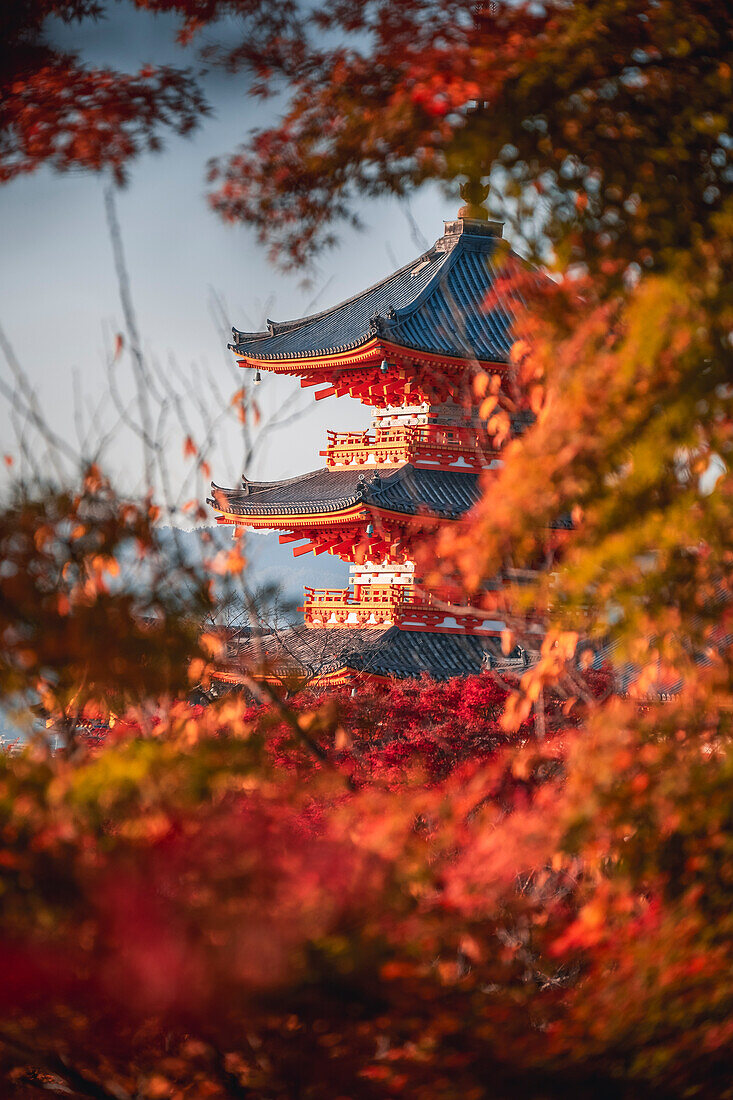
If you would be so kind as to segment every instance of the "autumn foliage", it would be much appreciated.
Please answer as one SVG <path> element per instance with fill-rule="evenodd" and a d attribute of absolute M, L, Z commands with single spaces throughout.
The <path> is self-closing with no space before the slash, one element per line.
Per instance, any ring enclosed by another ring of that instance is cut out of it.
<path fill-rule="evenodd" d="M 705 722 L 680 730 L 677 708 L 652 713 L 639 725 L 637 707 L 621 702 L 579 727 L 559 715 L 541 743 L 530 725 L 508 736 L 497 724 L 507 689 L 486 675 L 464 682 L 396 686 L 384 692 L 301 696 L 291 708 L 251 705 L 234 695 L 202 710 L 178 703 L 159 709 L 147 738 L 120 723 L 105 746 L 71 760 L 29 754 L 4 759 L 2 780 L 4 957 L 3 1032 L 10 1078 L 25 1090 L 40 1071 L 59 1076 L 83 1095 L 199 1096 L 290 1095 L 418 1096 L 485 1095 L 489 1067 L 492 1095 L 553 1095 L 569 1087 L 591 1097 L 605 1080 L 619 1095 L 706 1083 L 705 1095 L 721 1095 L 729 1053 L 729 755 Z M 325 755 L 310 753 L 315 738 Z"/>
<path fill-rule="evenodd" d="M 509 644 L 543 633 L 536 659 L 517 681 L 492 674 L 445 684 L 357 684 L 357 692 L 229 693 L 194 708 L 186 695 L 209 692 L 221 652 L 200 621 L 211 609 L 211 586 L 160 559 L 153 503 L 121 501 L 96 469 L 70 490 L 21 486 L 0 513 L 0 678 L 5 702 L 35 730 L 28 747 L 0 757 L 0 1063 L 7 1095 L 33 1098 L 49 1088 L 94 1098 L 364 1098 L 729 1097 L 733 1048 L 733 761 L 731 721 L 733 202 L 731 190 L 733 18 L 728 5 L 710 0 L 600 0 L 535 4 L 376 0 L 314 4 L 157 2 L 146 6 L 180 13 L 189 36 L 222 14 L 243 15 L 242 33 L 211 57 L 253 73 L 253 91 L 289 93 L 283 119 L 216 167 L 213 204 L 226 218 L 250 221 L 285 259 L 308 260 L 365 194 L 406 194 L 424 181 L 492 174 L 494 213 L 511 224 L 514 243 L 553 277 L 542 280 L 507 262 L 502 289 L 519 303 L 510 369 L 504 380 L 469 369 L 490 432 L 503 436 L 518 418 L 529 426 L 502 450 L 503 466 L 488 473 L 472 527 L 431 549 L 432 568 L 471 589 L 501 577 Z M 0 113 L 3 174 L 44 161 L 102 166 L 94 145 L 96 103 L 104 126 L 131 102 L 123 79 L 117 104 L 90 102 L 88 157 L 48 83 L 49 140 L 34 131 L 46 56 L 39 39 L 47 12 L 85 17 L 92 5 L 24 5 L 9 37 L 17 62 Z M 115 569 L 133 547 L 150 568 L 126 588 Z M 138 122 L 146 135 L 167 109 L 155 92 Z M 113 168 L 133 152 L 123 124 Z M 560 515 L 573 519 L 562 541 L 547 534 Z"/>

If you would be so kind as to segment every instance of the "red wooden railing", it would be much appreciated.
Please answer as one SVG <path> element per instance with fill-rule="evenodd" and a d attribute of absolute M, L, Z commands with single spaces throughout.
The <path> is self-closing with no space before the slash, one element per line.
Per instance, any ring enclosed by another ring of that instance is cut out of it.
<path fill-rule="evenodd" d="M 355 589 L 320 589 L 306 586 L 304 606 L 298 609 L 304 613 L 306 624 L 314 626 L 337 626 L 353 624 L 387 625 L 399 622 L 405 615 L 428 623 L 442 619 L 448 613 L 435 602 L 465 602 L 458 589 L 445 587 L 429 593 L 418 586 L 401 584 L 385 585 L 357 585 Z"/>
<path fill-rule="evenodd" d="M 435 465 L 451 465 L 462 459 L 471 466 L 485 466 L 494 454 L 479 432 L 465 425 L 452 426 L 431 424 L 376 429 L 372 435 L 368 432 L 327 432 L 327 449 L 320 452 L 329 466 L 362 465 L 371 461 L 376 465 L 423 461 Z"/>

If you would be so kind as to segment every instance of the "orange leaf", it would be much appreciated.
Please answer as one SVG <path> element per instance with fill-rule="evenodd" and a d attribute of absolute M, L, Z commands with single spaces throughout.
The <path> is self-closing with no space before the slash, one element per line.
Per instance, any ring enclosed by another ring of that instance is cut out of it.
<path fill-rule="evenodd" d="M 488 388 L 490 379 L 488 374 L 481 372 L 476 375 L 473 380 L 473 390 L 476 397 L 481 398 L 485 395 Z"/>
<path fill-rule="evenodd" d="M 536 416 L 541 410 L 544 400 L 544 386 L 537 384 L 530 388 L 529 397 L 530 408 Z"/>
<path fill-rule="evenodd" d="M 225 650 L 225 645 L 222 639 L 214 633 L 209 632 L 201 634 L 200 642 L 203 649 L 212 657 L 218 657 L 222 655 Z"/>
<path fill-rule="evenodd" d="M 480 417 L 486 419 L 491 414 L 497 403 L 498 399 L 496 396 L 490 396 L 483 401 L 480 407 L 479 412 Z"/>
<path fill-rule="evenodd" d="M 189 664 L 188 672 L 189 680 L 192 683 L 198 682 L 203 676 L 206 666 L 205 662 L 200 658 L 193 658 Z"/>
<path fill-rule="evenodd" d="M 334 742 L 334 748 L 338 751 L 346 751 L 352 747 L 352 739 L 348 732 L 341 727 L 340 727 L 335 731 Z"/>

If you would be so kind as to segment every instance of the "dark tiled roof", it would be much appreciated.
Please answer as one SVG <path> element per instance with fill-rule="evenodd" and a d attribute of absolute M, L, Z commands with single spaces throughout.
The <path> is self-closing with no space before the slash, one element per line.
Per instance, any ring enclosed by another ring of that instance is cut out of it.
<path fill-rule="evenodd" d="M 386 631 L 365 628 L 357 630 L 347 628 L 321 629 L 300 625 L 246 641 L 240 646 L 232 663 L 234 668 L 238 666 L 249 667 L 266 665 L 278 672 L 298 669 L 312 675 L 325 675 L 346 666 L 355 653 L 368 652 L 378 646 Z"/>
<path fill-rule="evenodd" d="M 344 510 L 359 503 L 411 515 L 424 513 L 447 519 L 459 517 L 468 511 L 480 497 L 479 474 L 471 471 L 435 471 L 416 468 L 409 463 L 399 468 L 384 467 L 366 475 L 355 470 L 335 470 L 327 467 L 286 480 L 271 482 L 250 482 L 243 479 L 243 489 L 226 489 L 212 484 L 211 506 L 236 515 L 313 514 Z"/>
<path fill-rule="evenodd" d="M 369 502 L 384 509 L 411 514 L 423 510 L 442 518 L 457 518 L 464 514 L 480 499 L 479 473 L 467 471 L 434 471 L 416 468 L 410 464 L 405 464 L 391 478 L 383 478 L 379 490 L 371 489 Z"/>
<path fill-rule="evenodd" d="M 487 651 L 492 659 L 501 653 L 500 644 L 496 638 L 480 638 L 476 636 L 401 630 L 395 626 L 387 632 L 382 644 L 360 654 L 354 654 L 349 662 L 349 667 L 374 674 L 404 678 L 416 677 L 425 672 L 435 679 L 446 679 L 456 676 L 469 675 L 480 671 Z"/>
<path fill-rule="evenodd" d="M 510 308 L 497 305 L 487 312 L 483 304 L 499 272 L 496 229 L 477 222 L 458 223 L 425 254 L 364 292 L 325 311 L 299 320 L 279 323 L 268 321 L 268 332 L 246 333 L 233 329 L 234 343 L 230 346 L 238 353 L 258 360 L 285 360 L 353 349 L 378 334 L 402 346 L 460 358 L 505 361 L 511 342 L 508 332 L 511 321 Z"/>
<path fill-rule="evenodd" d="M 477 673 L 488 664 L 499 669 L 522 668 L 525 662 L 521 657 L 504 658 L 498 638 L 419 631 L 405 631 L 396 626 L 383 631 L 360 628 L 321 628 L 298 626 L 280 632 L 245 641 L 232 664 L 251 668 L 265 663 L 279 673 L 299 669 L 312 676 L 326 675 L 344 667 L 360 672 L 399 678 L 411 678 L 426 673 L 437 680 Z"/>

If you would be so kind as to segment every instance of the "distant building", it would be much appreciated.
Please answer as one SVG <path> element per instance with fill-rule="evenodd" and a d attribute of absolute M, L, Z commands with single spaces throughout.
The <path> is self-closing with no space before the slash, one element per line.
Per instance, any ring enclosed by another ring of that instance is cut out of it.
<path fill-rule="evenodd" d="M 415 549 L 444 525 L 460 523 L 480 497 L 480 476 L 497 458 L 477 412 L 472 381 L 478 371 L 503 376 L 507 370 L 512 315 L 509 302 L 484 304 L 498 277 L 501 224 L 489 220 L 487 210 L 470 200 L 429 251 L 366 291 L 330 309 L 296 321 L 268 323 L 267 332 L 234 332 L 233 350 L 241 367 L 253 371 L 258 382 L 262 370 L 299 377 L 303 386 L 316 386 L 315 400 L 349 394 L 372 408 L 372 430 L 362 433 L 329 431 L 323 468 L 275 483 L 244 480 L 239 488 L 212 487 L 211 503 L 219 512 L 218 523 L 280 530 L 280 542 L 294 544 L 293 555 L 330 553 L 350 562 L 351 584 L 346 590 L 305 588 L 304 624 L 271 634 L 254 633 L 232 648 L 230 670 L 222 678 L 236 682 L 241 668 L 273 680 L 295 675 L 322 683 L 343 683 L 362 678 L 414 677 L 426 672 L 437 679 L 468 674 L 493 665 L 523 667 L 527 657 L 519 649 L 507 659 L 500 648 L 501 619 L 485 616 L 492 599 L 483 591 L 480 611 L 455 590 L 428 588 L 421 582 Z"/>

